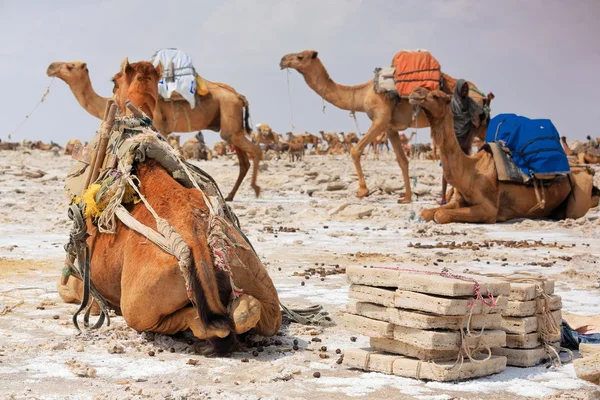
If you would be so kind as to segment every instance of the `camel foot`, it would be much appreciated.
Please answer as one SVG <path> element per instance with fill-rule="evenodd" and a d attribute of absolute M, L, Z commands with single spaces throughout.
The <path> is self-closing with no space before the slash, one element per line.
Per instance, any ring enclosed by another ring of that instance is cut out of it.
<path fill-rule="evenodd" d="M 369 192 L 368 188 L 364 187 L 365 188 L 359 188 L 357 195 L 357 197 L 361 198 L 366 197 L 369 193 Z"/>
<path fill-rule="evenodd" d="M 230 313 L 234 322 L 236 334 L 241 334 L 246 332 L 255 327 L 259 320 L 261 315 L 261 304 L 257 299 L 249 295 L 243 294 L 234 301 Z"/>
<path fill-rule="evenodd" d="M 260 198 L 259 197 L 261 190 L 260 186 L 259 186 L 255 185 L 257 186 L 252 186 L 255 192 L 255 194 L 256 198 Z"/>
<path fill-rule="evenodd" d="M 412 194 L 407 196 L 406 194 L 402 195 L 398 201 L 397 200 L 398 204 L 408 204 L 412 203 Z"/>
<path fill-rule="evenodd" d="M 430 222 L 433 221 L 435 215 L 436 209 L 426 209 L 421 212 L 420 215 L 426 222 Z"/>
<path fill-rule="evenodd" d="M 232 194 L 229 194 L 225 199 L 226 202 L 230 202 L 233 201 L 234 197 Z"/>

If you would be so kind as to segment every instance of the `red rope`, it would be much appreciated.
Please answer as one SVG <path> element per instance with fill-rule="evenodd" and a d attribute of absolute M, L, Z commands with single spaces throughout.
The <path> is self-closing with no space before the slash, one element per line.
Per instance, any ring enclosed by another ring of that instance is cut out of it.
<path fill-rule="evenodd" d="M 466 281 L 474 283 L 474 292 L 476 296 L 469 303 L 469 308 L 473 307 L 476 301 L 479 300 L 485 305 L 489 307 L 494 307 L 497 305 L 496 300 L 492 294 L 487 290 L 486 296 L 488 301 L 485 300 L 481 293 L 481 288 L 479 282 L 472 278 L 456 274 L 451 273 L 445 270 L 439 272 L 431 271 L 425 271 L 416 269 L 412 269 L 396 267 L 376 266 L 373 268 L 399 271 L 429 275 L 438 275 L 446 278 L 455 279 Z"/>

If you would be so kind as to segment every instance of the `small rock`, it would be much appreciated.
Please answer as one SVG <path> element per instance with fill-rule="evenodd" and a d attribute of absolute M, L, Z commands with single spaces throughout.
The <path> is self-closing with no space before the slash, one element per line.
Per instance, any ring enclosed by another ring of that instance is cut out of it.
<path fill-rule="evenodd" d="M 318 372 L 314 372 L 313 375 L 314 378 L 319 378 L 321 377 L 321 373 L 317 371 Z"/>
<path fill-rule="evenodd" d="M 125 352 L 124 346 L 121 346 L 123 345 L 117 343 L 108 348 L 108 352 L 111 354 L 121 354 Z"/>
<path fill-rule="evenodd" d="M 343 190 L 347 188 L 347 186 L 345 183 L 339 182 L 331 182 L 333 183 L 329 183 L 326 188 L 327 191 L 334 191 Z"/>

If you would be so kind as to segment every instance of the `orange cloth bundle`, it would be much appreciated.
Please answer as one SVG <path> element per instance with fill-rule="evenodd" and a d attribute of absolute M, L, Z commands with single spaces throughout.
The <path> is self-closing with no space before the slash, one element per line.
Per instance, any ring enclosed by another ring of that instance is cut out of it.
<path fill-rule="evenodd" d="M 400 51 L 393 57 L 392 64 L 395 68 L 394 78 L 397 92 L 401 96 L 407 96 L 417 87 L 423 87 L 429 90 L 438 89 L 440 85 L 441 73 L 441 67 L 438 61 L 427 51 Z"/>

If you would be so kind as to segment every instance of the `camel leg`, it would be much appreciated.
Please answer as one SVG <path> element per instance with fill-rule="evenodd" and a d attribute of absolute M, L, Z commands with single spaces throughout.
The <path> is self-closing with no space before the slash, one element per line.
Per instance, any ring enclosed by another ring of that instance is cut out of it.
<path fill-rule="evenodd" d="M 191 329 L 194 336 L 200 339 L 222 338 L 227 337 L 231 332 L 227 329 L 218 329 L 208 328 L 199 320 L 197 311 L 192 307 L 185 307 L 169 315 L 167 315 L 160 319 L 155 325 L 142 329 L 133 326 L 131 327 L 139 331 L 149 331 L 163 334 L 172 335 L 176 333 L 187 329 Z"/>
<path fill-rule="evenodd" d="M 447 182 L 444 176 L 442 174 L 442 198 L 440 202 L 441 205 L 447 204 L 446 203 Z"/>
<path fill-rule="evenodd" d="M 453 200 L 444 205 L 437 207 L 422 210 L 420 214 L 423 219 L 427 222 L 433 221 L 434 219 L 435 214 L 440 210 L 445 209 L 454 209 L 458 208 L 462 206 L 460 202 L 457 200 Z"/>
<path fill-rule="evenodd" d="M 373 141 L 386 127 L 386 122 L 382 121 L 373 122 L 373 123 L 366 134 L 361 139 L 356 146 L 352 148 L 351 153 L 359 181 L 359 189 L 357 194 L 359 198 L 365 197 L 369 192 L 366 183 L 361 165 L 361 156 L 365 147 Z"/>
<path fill-rule="evenodd" d="M 77 278 L 73 276 L 64 277 L 64 274 L 57 285 L 57 291 L 62 300 L 66 303 L 77 304 L 81 304 L 83 297 L 83 282 Z M 95 316 L 100 314 L 100 308 L 98 304 L 92 299 L 93 303 L 92 307 L 91 314 Z"/>
<path fill-rule="evenodd" d="M 457 222 L 464 223 L 495 223 L 497 215 L 497 208 L 487 204 L 480 204 L 472 206 L 452 209 L 439 207 L 441 208 L 435 213 L 434 218 L 435 222 L 442 224 Z"/>
<path fill-rule="evenodd" d="M 262 152 L 260 147 L 246 139 L 246 138 L 242 131 L 242 134 L 232 136 L 231 139 L 232 144 L 238 149 L 245 153 L 247 168 L 242 175 L 241 162 L 240 165 L 240 174 L 236 183 L 235 189 L 236 191 L 246 174 L 249 166 L 248 163 L 248 156 L 252 157 L 253 163 L 252 178 L 251 185 L 255 192 L 256 197 L 259 197 L 261 188 L 257 184 L 257 178 L 259 170 L 259 165 L 262 158 Z M 235 194 L 234 190 L 230 195 L 232 200 Z M 238 152 L 238 158 L 240 155 Z"/>
<path fill-rule="evenodd" d="M 239 172 L 238 177 L 231 191 L 228 195 L 225 200 L 228 201 L 233 201 L 235 195 L 248 171 L 250 167 L 250 163 L 248 157 L 246 153 L 236 146 L 235 149 L 239 164 Z"/>
<path fill-rule="evenodd" d="M 405 193 L 403 198 L 401 197 L 398 201 L 398 203 L 405 204 L 412 202 L 412 193 L 409 174 L 409 162 L 405 153 L 403 149 L 401 140 L 397 131 L 388 130 L 388 137 L 394 150 L 399 167 L 401 168 L 405 185 Z"/>

